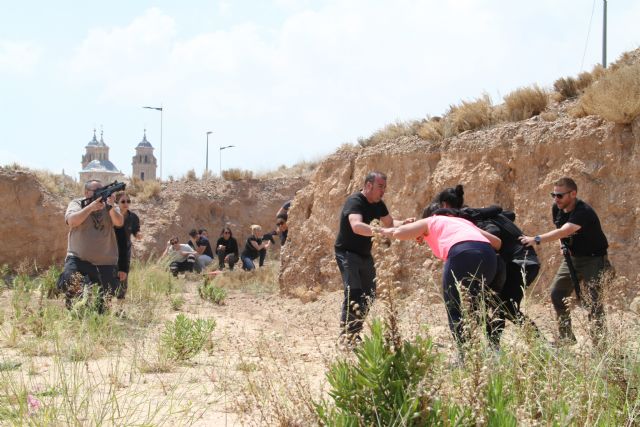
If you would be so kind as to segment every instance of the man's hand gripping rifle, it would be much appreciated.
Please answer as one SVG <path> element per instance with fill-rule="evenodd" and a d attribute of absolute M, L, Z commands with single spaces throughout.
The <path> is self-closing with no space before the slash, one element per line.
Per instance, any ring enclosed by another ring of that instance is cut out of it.
<path fill-rule="evenodd" d="M 95 190 L 93 196 L 85 199 L 81 200 L 81 207 L 83 208 L 99 198 L 102 202 L 106 202 L 107 198 L 116 192 L 125 190 L 126 186 L 125 182 L 119 182 L 115 181 L 112 183 Z"/>

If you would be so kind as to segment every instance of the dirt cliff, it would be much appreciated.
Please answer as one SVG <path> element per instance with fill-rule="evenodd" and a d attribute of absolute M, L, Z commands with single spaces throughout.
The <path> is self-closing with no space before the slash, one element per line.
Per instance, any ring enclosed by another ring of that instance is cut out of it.
<path fill-rule="evenodd" d="M 162 253 L 170 237 L 177 235 L 182 243 L 188 240 L 187 232 L 193 228 L 206 228 L 212 241 L 218 240 L 220 229 L 227 224 L 230 225 L 242 251 L 243 240 L 250 234 L 249 225 L 260 224 L 265 232 L 274 230 L 275 224 L 275 215 L 284 202 L 293 198 L 297 191 L 304 187 L 309 181 L 303 177 L 236 181 L 209 180 L 162 183 L 162 189 L 158 198 L 145 203 L 134 203 L 131 208 L 140 216 L 142 223 L 142 239 L 134 243 L 140 257 L 145 258 Z M 279 251 L 275 247 L 272 251 Z"/>
<path fill-rule="evenodd" d="M 7 264 L 15 268 L 22 263 L 30 263 L 34 262 L 39 266 L 46 266 L 63 258 L 67 247 L 67 231 L 64 221 L 64 214 L 66 207 L 66 202 L 63 198 L 52 195 L 41 183 L 33 173 L 18 170 L 2 169 L 0 173 L 0 198 L 3 202 L 0 206 L 0 234 L 3 239 L 3 243 L 0 247 L 0 265 Z"/>
<path fill-rule="evenodd" d="M 293 295 L 310 297 L 324 289 L 340 289 L 341 283 L 334 257 L 333 246 L 338 226 L 338 215 L 347 196 L 361 188 L 367 171 L 381 170 L 388 175 L 387 190 L 384 199 L 394 218 L 419 217 L 423 208 L 440 190 L 461 183 L 465 185 L 465 202 L 472 207 L 498 204 L 517 213 L 517 222 L 527 234 L 536 235 L 552 229 L 550 192 L 554 181 L 562 176 L 572 176 L 579 186 L 578 197 L 591 204 L 599 215 L 610 244 L 610 256 L 618 273 L 632 280 L 640 278 L 637 266 L 640 262 L 638 219 L 640 215 L 640 117 L 630 125 L 617 125 L 594 116 L 576 119 L 566 114 L 569 103 L 555 105 L 553 114 L 534 117 L 528 120 L 464 134 L 437 142 L 428 142 L 415 137 L 406 137 L 365 148 L 345 147 L 326 159 L 317 169 L 309 185 L 296 195 L 289 219 L 289 239 L 281 258 L 280 284 L 283 292 Z M 394 278 L 406 287 L 416 287 L 423 283 L 425 270 L 440 271 L 441 265 L 432 258 L 428 250 L 411 242 L 393 242 Z M 539 250 L 543 264 L 540 285 L 545 289 L 560 259 L 558 244 L 545 244 Z"/>

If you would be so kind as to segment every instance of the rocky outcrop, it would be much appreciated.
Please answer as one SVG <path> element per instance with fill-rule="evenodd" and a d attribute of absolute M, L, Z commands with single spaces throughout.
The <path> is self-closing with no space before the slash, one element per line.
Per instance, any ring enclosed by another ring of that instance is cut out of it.
<path fill-rule="evenodd" d="M 67 245 L 67 231 L 64 221 L 64 214 L 66 207 L 66 202 L 63 198 L 54 196 L 46 190 L 33 173 L 13 170 L 0 170 L 0 198 L 3 202 L 0 206 L 0 235 L 4 241 L 0 248 L 0 265 L 8 264 L 14 268 L 23 263 L 45 266 L 64 258 Z"/>
<path fill-rule="evenodd" d="M 526 233 L 535 235 L 552 229 L 550 192 L 554 181 L 562 176 L 571 176 L 578 182 L 579 197 L 591 204 L 599 215 L 610 244 L 610 255 L 618 273 L 632 280 L 639 278 L 637 266 L 640 261 L 638 221 L 640 214 L 640 163 L 637 127 L 616 125 L 593 116 L 576 119 L 561 112 L 553 122 L 538 117 L 485 130 L 464 133 L 456 137 L 437 142 L 429 142 L 416 138 L 404 138 L 365 148 L 344 148 L 329 157 L 318 167 L 309 185 L 296 196 L 289 218 L 289 239 L 281 258 L 280 284 L 283 292 L 293 295 L 308 295 L 326 289 L 339 289 L 341 284 L 333 253 L 333 244 L 337 232 L 339 212 L 346 197 L 361 188 L 364 177 L 369 170 L 384 171 L 388 177 L 387 190 L 384 199 L 394 218 L 419 216 L 423 208 L 441 189 L 460 183 L 465 184 L 465 200 L 471 206 L 485 206 L 496 203 L 517 213 L 517 222 Z M 424 281 L 424 271 L 439 271 L 439 264 L 432 259 L 428 251 L 412 242 L 394 242 L 391 249 L 395 279 L 404 286 L 415 287 Z M 559 261 L 559 250 L 556 244 L 546 244 L 538 250 L 544 262 L 540 285 L 545 288 Z"/>

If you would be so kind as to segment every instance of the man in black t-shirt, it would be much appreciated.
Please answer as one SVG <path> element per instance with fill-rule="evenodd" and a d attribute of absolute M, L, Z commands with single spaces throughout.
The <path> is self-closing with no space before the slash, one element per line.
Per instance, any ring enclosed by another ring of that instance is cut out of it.
<path fill-rule="evenodd" d="M 561 239 L 568 249 L 577 278 L 581 280 L 588 295 L 585 302 L 589 309 L 589 320 L 592 321 L 591 336 L 594 344 L 599 344 L 606 332 L 604 310 L 601 292 L 604 279 L 603 274 L 611 268 L 607 255 L 608 242 L 602 230 L 599 218 L 591 206 L 577 198 L 577 185 L 573 179 L 564 177 L 554 183 L 554 189 L 551 194 L 555 202 L 552 208 L 552 216 L 557 229 L 534 237 L 522 236 L 520 241 L 527 246 Z M 566 259 L 563 260 L 551 285 L 551 299 L 558 317 L 560 340 L 566 343 L 572 343 L 576 340 L 572 331 L 570 313 L 566 301 L 575 288 L 571 276 L 571 271 Z"/>
<path fill-rule="evenodd" d="M 386 189 L 386 175 L 380 172 L 371 172 L 365 177 L 364 188 L 358 192 L 349 196 L 342 209 L 339 220 L 339 230 L 335 243 L 335 252 L 336 260 L 342 276 L 344 291 L 344 296 L 341 315 L 341 342 L 345 344 L 355 344 L 360 339 L 359 334 L 363 326 L 364 319 L 375 296 L 375 270 L 374 263 L 371 253 L 373 231 L 370 224 L 372 220 L 377 219 L 386 227 L 403 224 L 415 220 L 411 218 L 403 221 L 394 221 L 382 199 Z"/>

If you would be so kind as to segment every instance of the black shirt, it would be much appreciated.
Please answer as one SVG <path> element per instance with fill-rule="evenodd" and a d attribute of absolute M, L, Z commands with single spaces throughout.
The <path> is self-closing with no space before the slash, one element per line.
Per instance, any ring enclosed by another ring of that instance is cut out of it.
<path fill-rule="evenodd" d="M 243 257 L 247 257 L 253 260 L 257 259 L 259 256 L 259 251 L 250 243 L 253 241 L 258 245 L 262 244 L 262 239 L 252 235 L 248 237 L 242 255 Z"/>
<path fill-rule="evenodd" d="M 114 227 L 118 248 L 119 255 L 118 260 L 118 270 L 120 271 L 129 272 L 131 251 L 130 252 L 131 244 L 131 235 L 136 235 L 140 230 L 140 226 L 139 217 L 131 211 L 128 211 L 124 218 L 124 223 L 122 227 Z"/>
<path fill-rule="evenodd" d="M 350 214 L 358 214 L 362 215 L 363 223 L 370 224 L 372 220 L 381 218 L 389 215 L 387 208 L 383 201 L 375 203 L 369 203 L 365 196 L 360 192 L 350 195 L 342 209 L 339 220 L 339 232 L 335 244 L 335 251 L 349 251 L 357 253 L 363 256 L 371 256 L 371 237 L 363 236 L 354 233 L 348 218 Z"/>
<path fill-rule="evenodd" d="M 237 241 L 234 237 L 231 237 L 227 240 L 223 238 L 225 237 L 221 237 L 217 240 L 216 244 L 216 248 L 217 248 L 221 245 L 225 246 L 225 252 L 224 254 L 225 256 L 229 254 L 235 254 L 237 257 L 239 252 Z"/>
<path fill-rule="evenodd" d="M 561 228 L 567 222 L 577 225 L 581 227 L 578 231 L 564 240 L 573 256 L 602 256 L 607 254 L 608 242 L 602 230 L 599 219 L 593 208 L 578 198 L 574 210 L 567 213 L 560 209 L 554 204 L 552 208 L 552 213 L 555 224 L 557 228 Z"/>
<path fill-rule="evenodd" d="M 206 237 L 202 236 L 200 236 L 200 237 L 197 241 L 197 245 L 199 246 L 203 246 L 206 248 L 203 252 L 203 254 L 213 258 L 213 254 L 211 246 L 209 241 Z"/>

